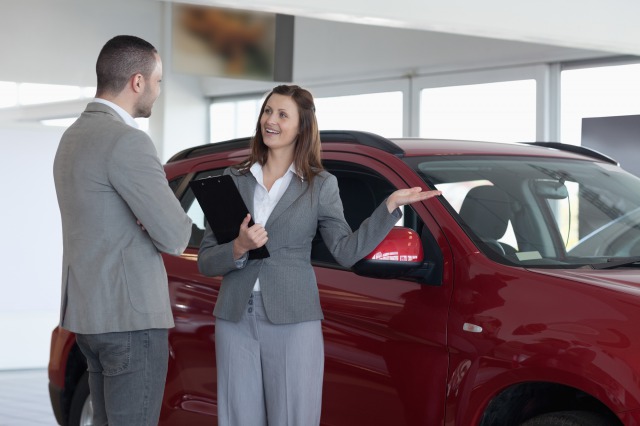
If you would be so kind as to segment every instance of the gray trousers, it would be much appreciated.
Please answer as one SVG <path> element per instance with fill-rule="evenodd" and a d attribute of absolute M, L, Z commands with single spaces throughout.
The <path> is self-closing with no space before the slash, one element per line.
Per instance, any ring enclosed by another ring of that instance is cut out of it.
<path fill-rule="evenodd" d="M 77 334 L 76 340 L 88 363 L 89 385 L 94 413 L 94 426 L 154 426 L 158 424 L 168 365 L 168 329 L 152 329 L 139 331 L 97 334 Z"/>
<path fill-rule="evenodd" d="M 216 346 L 218 426 L 318 426 L 320 421 L 324 359 L 324 349 L 320 320 L 292 324 L 274 325 L 267 319 L 259 292 L 254 292 L 240 321 L 236 323 L 216 318 L 215 342 Z"/>

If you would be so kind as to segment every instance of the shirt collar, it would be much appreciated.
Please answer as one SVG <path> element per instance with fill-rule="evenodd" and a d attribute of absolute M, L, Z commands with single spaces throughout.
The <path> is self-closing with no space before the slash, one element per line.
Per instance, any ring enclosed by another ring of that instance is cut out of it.
<path fill-rule="evenodd" d="M 263 167 L 257 162 L 255 162 L 250 168 L 250 170 L 253 175 L 259 182 L 263 182 Z M 287 173 L 291 173 L 302 178 L 297 172 L 294 163 L 292 163 L 289 167 L 287 171 Z"/>
<path fill-rule="evenodd" d="M 126 111 L 123 108 L 112 102 L 101 98 L 95 98 L 94 101 L 95 102 L 101 103 L 110 107 L 114 109 L 118 115 L 122 118 L 125 123 L 135 128 L 139 128 L 138 124 L 132 116 Z"/>

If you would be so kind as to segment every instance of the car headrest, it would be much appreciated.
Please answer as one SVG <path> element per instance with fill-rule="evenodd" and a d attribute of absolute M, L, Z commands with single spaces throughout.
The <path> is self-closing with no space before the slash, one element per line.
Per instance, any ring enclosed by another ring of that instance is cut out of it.
<path fill-rule="evenodd" d="M 488 239 L 497 240 L 505 234 L 511 215 L 511 210 L 508 195 L 501 189 L 494 186 L 479 186 L 470 190 L 463 201 L 459 214 L 466 223 L 479 237 Z"/>

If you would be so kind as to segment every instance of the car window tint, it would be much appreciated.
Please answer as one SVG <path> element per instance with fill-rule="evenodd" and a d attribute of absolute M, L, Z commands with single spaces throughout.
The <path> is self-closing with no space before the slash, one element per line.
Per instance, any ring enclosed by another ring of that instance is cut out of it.
<path fill-rule="evenodd" d="M 201 240 L 203 238 L 206 225 L 206 219 L 200 205 L 194 195 L 190 187 L 188 187 L 181 200 L 181 204 L 183 208 L 192 221 L 192 234 L 188 246 L 192 248 L 199 248 Z M 222 175 L 223 169 L 216 169 L 202 172 L 195 175 L 193 180 Z"/>
<path fill-rule="evenodd" d="M 485 242 L 490 243 L 492 247 L 496 247 L 501 254 L 512 254 L 518 251 L 518 242 L 514 231 L 512 218 L 513 214 L 511 205 L 513 202 L 510 195 L 487 179 L 474 180 L 445 183 L 436 185 L 437 189 L 441 190 L 449 203 L 471 229 L 475 233 Z"/>
<path fill-rule="evenodd" d="M 174 193 L 175 193 L 180 184 L 184 178 L 184 176 L 180 176 L 176 178 L 175 178 L 169 182 L 169 186 Z"/>
<path fill-rule="evenodd" d="M 354 232 L 367 217 L 368 218 L 379 204 L 396 189 L 388 180 L 373 170 L 355 164 L 333 161 L 328 161 L 324 163 L 325 168 L 337 178 L 346 221 Z M 318 231 L 313 241 L 311 258 L 314 263 L 337 265 L 337 263 L 325 245 Z M 416 215 L 412 213 L 404 214 L 398 225 L 416 227 Z M 410 209 L 404 209 L 406 213 Z"/>

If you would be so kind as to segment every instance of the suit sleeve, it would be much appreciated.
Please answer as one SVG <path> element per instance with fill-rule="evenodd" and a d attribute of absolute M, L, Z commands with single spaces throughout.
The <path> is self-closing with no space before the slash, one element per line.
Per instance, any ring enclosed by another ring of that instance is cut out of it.
<path fill-rule="evenodd" d="M 233 241 L 222 244 L 218 243 L 208 223 L 201 243 L 198 256 L 198 267 L 200 272 L 206 276 L 220 276 L 237 269 L 239 267 L 233 257 Z"/>
<path fill-rule="evenodd" d="M 389 212 L 384 201 L 375 209 L 370 217 L 364 220 L 357 231 L 352 232 L 344 217 L 343 206 L 339 194 L 337 180 L 334 175 L 330 175 L 324 180 L 319 197 L 319 214 L 318 218 L 320 231 L 326 245 L 338 263 L 346 267 L 350 267 L 372 251 L 384 238 L 397 222 L 399 217 Z"/>
<path fill-rule="evenodd" d="M 169 187 L 164 170 L 157 155 L 156 149 L 149 137 L 144 132 L 136 130 L 125 134 L 114 147 L 108 168 L 110 181 L 114 188 L 127 204 L 135 216 L 141 223 L 159 251 L 175 255 L 181 254 L 187 247 L 191 232 L 191 220 L 182 208 L 179 202 Z"/>

